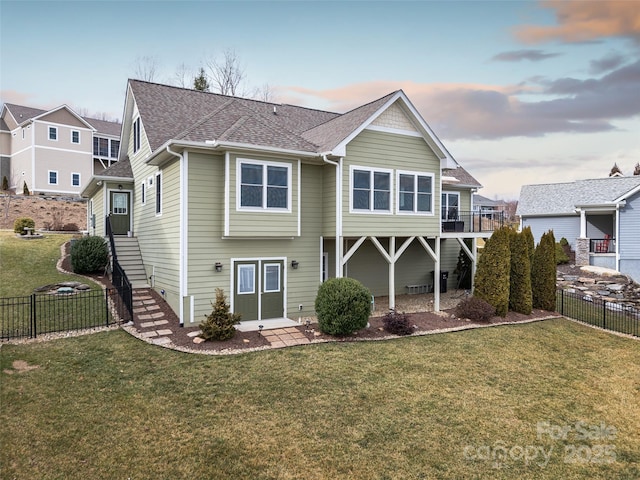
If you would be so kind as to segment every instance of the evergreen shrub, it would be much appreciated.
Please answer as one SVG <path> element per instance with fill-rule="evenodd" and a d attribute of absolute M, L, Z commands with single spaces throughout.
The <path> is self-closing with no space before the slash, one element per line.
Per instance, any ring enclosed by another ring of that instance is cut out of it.
<path fill-rule="evenodd" d="M 74 272 L 80 274 L 97 272 L 103 270 L 108 263 L 108 251 L 107 244 L 103 238 L 98 236 L 87 236 L 77 239 L 73 244 L 71 250 L 71 263 Z"/>
<path fill-rule="evenodd" d="M 552 229 L 544 234 L 535 250 L 531 270 L 532 295 L 533 301 L 533 308 L 537 308 L 550 311 L 555 311 L 556 305 L 556 269 L 555 240 Z"/>
<path fill-rule="evenodd" d="M 35 222 L 32 218 L 26 217 L 18 217 L 14 222 L 14 232 L 21 235 L 25 235 L 27 233 L 24 229 L 25 227 L 28 228 L 35 229 Z"/>
<path fill-rule="evenodd" d="M 511 237 L 511 256 L 510 285 L 509 306 L 510 310 L 527 315 L 531 314 L 532 308 L 531 268 L 529 253 L 526 236 L 522 233 L 514 232 Z"/>
<path fill-rule="evenodd" d="M 371 292 L 357 280 L 350 278 L 344 277 L 331 279 L 320 285 L 315 301 L 315 309 L 318 319 L 319 329 L 326 334 L 337 336 L 348 335 L 363 328 L 367 325 L 371 309 Z"/>
<path fill-rule="evenodd" d="M 475 279 L 475 296 L 484 300 L 493 306 L 496 310 L 496 314 L 502 317 L 506 316 L 509 306 L 510 282 L 510 227 L 502 227 L 493 233 L 491 237 L 487 240 L 479 259 Z"/>
<path fill-rule="evenodd" d="M 230 312 L 223 290 L 217 287 L 215 303 L 211 303 L 213 308 L 212 313 L 207 316 L 205 321 L 202 322 L 200 326 L 202 333 L 199 335 L 206 340 L 227 340 L 233 337 L 236 332 L 234 325 L 240 322 L 240 314 Z"/>

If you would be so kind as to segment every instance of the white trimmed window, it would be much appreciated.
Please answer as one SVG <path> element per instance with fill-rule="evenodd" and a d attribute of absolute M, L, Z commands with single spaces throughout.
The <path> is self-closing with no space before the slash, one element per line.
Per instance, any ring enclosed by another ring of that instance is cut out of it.
<path fill-rule="evenodd" d="M 404 213 L 427 214 L 433 214 L 434 210 L 434 198 L 433 194 L 434 180 L 433 174 L 403 171 L 397 171 L 397 213 Z"/>
<path fill-rule="evenodd" d="M 58 171 L 49 170 L 48 173 L 48 184 L 51 185 L 57 185 L 58 183 Z"/>
<path fill-rule="evenodd" d="M 387 213 L 391 213 L 391 191 L 392 193 L 391 180 L 392 170 L 352 166 L 350 170 L 351 187 L 350 191 L 351 195 L 351 211 L 356 212 L 364 212 Z"/>
<path fill-rule="evenodd" d="M 286 163 L 270 162 L 242 159 L 238 159 L 237 177 L 238 187 L 238 209 L 259 210 L 290 211 L 291 197 L 291 165 Z"/>
<path fill-rule="evenodd" d="M 264 293 L 271 293 L 280 291 L 280 280 L 281 276 L 280 272 L 281 266 L 279 263 L 264 263 Z"/>
<path fill-rule="evenodd" d="M 133 123 L 133 152 L 136 153 L 140 148 L 141 143 L 140 138 L 141 129 L 140 124 L 140 117 L 138 117 Z"/>
<path fill-rule="evenodd" d="M 238 273 L 237 292 L 239 295 L 246 294 L 251 294 L 255 293 L 255 265 L 251 264 L 242 264 L 238 266 Z"/>
<path fill-rule="evenodd" d="M 162 175 L 159 171 L 155 176 L 155 191 L 156 195 L 155 204 L 155 211 L 157 216 L 162 215 Z"/>
<path fill-rule="evenodd" d="M 71 185 L 74 187 L 79 187 L 81 183 L 81 177 L 80 173 L 72 173 L 71 176 Z"/>
<path fill-rule="evenodd" d="M 443 192 L 441 195 L 441 210 L 442 220 L 458 220 L 459 214 L 460 196 L 458 192 Z"/>
<path fill-rule="evenodd" d="M 48 129 L 48 136 L 49 140 L 56 141 L 57 141 L 58 137 L 58 131 L 57 127 L 49 126 Z"/>
<path fill-rule="evenodd" d="M 146 203 L 146 184 L 144 180 L 143 180 L 140 185 L 140 191 L 141 205 L 145 205 Z"/>
<path fill-rule="evenodd" d="M 80 131 L 74 130 L 72 130 L 71 133 L 71 143 L 76 144 L 80 144 Z"/>

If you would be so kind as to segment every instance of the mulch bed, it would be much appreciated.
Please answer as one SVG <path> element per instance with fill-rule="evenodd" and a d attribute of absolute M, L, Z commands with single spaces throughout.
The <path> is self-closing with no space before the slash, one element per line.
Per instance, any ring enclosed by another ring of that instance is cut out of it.
<path fill-rule="evenodd" d="M 177 316 L 163 298 L 155 290 L 149 289 L 149 293 L 154 299 L 170 324 L 162 328 L 170 328 L 173 332 L 171 338 L 173 345 L 183 350 L 206 353 L 234 353 L 269 348 L 269 343 L 258 331 L 246 332 L 238 331 L 232 339 L 224 341 L 208 341 L 198 344 L 194 343 L 189 333 L 200 330 L 198 326 L 190 327 L 181 327 Z M 489 322 L 475 323 L 466 319 L 456 318 L 453 308 L 436 313 L 430 312 L 407 313 L 408 317 L 416 335 L 443 330 L 471 328 L 508 323 L 527 322 L 556 317 L 555 313 L 541 310 L 534 310 L 531 315 L 525 315 L 509 311 L 506 317 L 494 317 Z M 349 342 L 400 337 L 387 333 L 383 327 L 382 315 L 370 317 L 368 327 L 345 337 L 333 337 L 319 332 L 317 324 L 311 324 L 309 328 L 304 324 L 295 327 L 312 341 L 324 341 Z M 66 244 L 64 248 L 65 253 L 61 266 L 67 271 L 72 272 L 69 252 L 71 244 Z M 108 277 L 94 274 L 86 276 L 108 288 L 113 287 Z M 134 327 L 139 327 L 141 322 L 138 318 L 134 318 Z"/>

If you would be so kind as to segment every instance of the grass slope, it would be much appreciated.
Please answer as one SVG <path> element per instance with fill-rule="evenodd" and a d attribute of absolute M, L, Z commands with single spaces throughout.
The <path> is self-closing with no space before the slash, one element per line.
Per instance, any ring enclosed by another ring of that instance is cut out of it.
<path fill-rule="evenodd" d="M 0 470 L 2 478 L 33 479 L 146 478 L 287 479 L 553 478 L 638 478 L 640 474 L 640 349 L 637 341 L 611 335 L 560 319 L 550 321 L 380 342 L 323 344 L 226 357 L 194 356 L 151 346 L 118 331 L 36 344 L 3 346 L 0 350 L 0 439 Z M 616 428 L 615 437 L 582 439 L 575 426 L 581 420 L 590 432 L 604 425 Z M 536 432 L 540 422 L 571 428 L 565 440 Z M 550 451 L 547 464 L 542 456 L 524 459 L 528 447 Z"/>
<path fill-rule="evenodd" d="M 2 278 L 0 285 L 0 297 L 9 297 L 30 295 L 35 288 L 54 283 L 69 281 L 77 281 L 91 285 L 93 289 L 100 289 L 98 285 L 82 277 L 59 273 L 55 267 L 60 257 L 60 247 L 72 237 L 72 235 L 62 234 L 44 234 L 44 238 L 36 240 L 25 240 L 17 238 L 13 232 L 2 231 L 0 235 L 0 271 Z"/>

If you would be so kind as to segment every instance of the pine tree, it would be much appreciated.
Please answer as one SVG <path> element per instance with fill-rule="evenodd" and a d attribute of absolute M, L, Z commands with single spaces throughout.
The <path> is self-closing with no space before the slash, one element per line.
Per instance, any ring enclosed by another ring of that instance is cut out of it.
<path fill-rule="evenodd" d="M 240 315 L 235 313 L 230 313 L 229 306 L 226 302 L 226 298 L 222 289 L 216 288 L 216 298 L 215 303 L 212 303 L 213 311 L 200 326 L 202 332 L 201 336 L 206 340 L 227 340 L 234 336 L 236 331 L 234 325 L 240 322 Z"/>
<path fill-rule="evenodd" d="M 556 308 L 556 269 L 555 240 L 552 229 L 543 235 L 534 253 L 531 269 L 531 281 L 532 289 L 533 307 L 554 312 Z"/>
<path fill-rule="evenodd" d="M 528 243 L 527 238 L 523 232 L 518 233 L 514 232 L 511 237 L 511 259 L 510 282 L 510 290 L 509 305 L 511 310 L 522 314 L 529 315 L 532 310 L 531 268 Z"/>
<path fill-rule="evenodd" d="M 482 299 L 495 307 L 497 315 L 505 317 L 508 311 L 509 304 L 510 272 L 509 227 L 502 227 L 494 232 L 487 241 L 479 258 L 475 280 L 474 296 Z"/>
<path fill-rule="evenodd" d="M 194 79 L 194 89 L 199 91 L 208 92 L 210 91 L 210 87 L 204 69 L 201 67 L 198 75 Z"/>
<path fill-rule="evenodd" d="M 617 165 L 617 163 L 614 163 L 614 165 L 611 170 L 609 176 L 610 177 L 616 175 L 622 176 L 622 172 Z"/>

